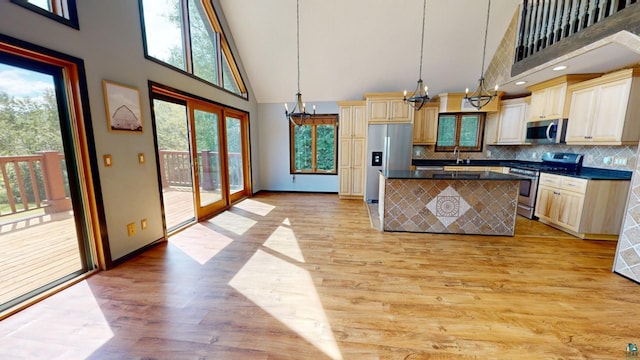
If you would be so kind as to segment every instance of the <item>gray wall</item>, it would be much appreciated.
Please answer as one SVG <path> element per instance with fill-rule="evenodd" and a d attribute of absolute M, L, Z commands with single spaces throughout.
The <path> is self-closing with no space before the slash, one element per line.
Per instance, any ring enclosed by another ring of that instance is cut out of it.
<path fill-rule="evenodd" d="M 148 79 L 171 87 L 249 112 L 252 148 L 252 170 L 254 191 L 259 190 L 258 137 L 257 106 L 255 100 L 247 101 L 145 59 L 142 40 L 138 1 L 132 0 L 87 0 L 77 1 L 80 30 L 76 30 L 4 0 L 0 4 L 0 33 L 83 59 L 85 63 L 92 122 L 98 160 L 105 154 L 112 154 L 114 163 L 113 167 L 105 168 L 100 161 L 99 171 L 112 259 L 117 259 L 129 253 L 163 237 L 159 187 L 157 181 L 155 157 L 148 90 Z M 110 133 L 107 128 L 102 86 L 103 79 L 125 84 L 140 89 L 142 100 L 143 134 Z M 229 30 L 226 34 L 233 50 L 252 99 L 252 92 Z M 126 224 L 134 221 L 138 227 L 137 235 L 127 237 Z M 227 29 L 226 22 L 218 1 L 214 0 L 222 26 Z M 146 165 L 138 165 L 137 153 L 144 153 L 147 157 Z M 142 218 L 148 219 L 149 228 L 143 232 L 138 228 Z"/>
<path fill-rule="evenodd" d="M 338 175 L 310 175 L 302 174 L 294 175 L 290 174 L 289 161 L 289 122 L 285 119 L 284 104 L 271 104 L 258 104 L 258 116 L 260 120 L 260 159 L 259 157 L 261 180 L 261 188 L 266 190 L 285 191 L 332 192 L 338 192 Z M 327 102 L 313 103 L 306 101 L 306 105 L 309 109 L 316 104 L 316 113 L 325 113 L 338 114 L 338 105 L 334 102 Z M 293 108 L 294 94 L 293 90 L 289 108 Z"/>

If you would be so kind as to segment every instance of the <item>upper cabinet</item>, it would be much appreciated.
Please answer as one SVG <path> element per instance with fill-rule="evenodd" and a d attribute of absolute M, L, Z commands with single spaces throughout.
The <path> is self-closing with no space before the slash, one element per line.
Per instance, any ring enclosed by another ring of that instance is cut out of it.
<path fill-rule="evenodd" d="M 638 100 L 640 95 L 640 69 L 625 69 L 573 85 L 568 88 L 571 96 L 571 103 L 567 128 L 566 143 L 573 144 L 609 145 L 637 144 L 640 138 L 640 123 L 637 118 L 640 114 L 640 104 Z"/>
<path fill-rule="evenodd" d="M 435 96 L 433 100 L 440 102 L 440 113 L 476 112 L 496 112 L 499 110 L 500 102 L 500 98 L 503 93 L 498 91 L 498 96 L 492 100 L 485 106 L 479 110 L 472 106 L 466 101 L 464 101 L 465 93 L 442 93 Z"/>
<path fill-rule="evenodd" d="M 516 145 L 525 144 L 525 125 L 527 121 L 530 97 L 505 100 L 502 100 L 500 111 L 497 115 L 487 116 L 486 135 L 486 143 L 492 145 Z"/>
<path fill-rule="evenodd" d="M 408 104 L 403 101 L 403 93 L 367 93 L 365 95 L 367 110 L 367 118 L 369 123 L 409 123 L 413 122 L 413 110 Z"/>
<path fill-rule="evenodd" d="M 425 103 L 422 108 L 414 113 L 413 144 L 416 145 L 432 145 L 436 143 L 437 139 L 438 115 L 439 103 Z"/>
<path fill-rule="evenodd" d="M 366 137 L 367 125 L 366 120 L 365 105 L 365 101 L 345 101 L 341 102 L 337 102 L 340 108 L 339 127 L 339 134 L 341 138 L 345 138 L 358 137 L 362 138 Z"/>
<path fill-rule="evenodd" d="M 565 75 L 526 88 L 531 92 L 531 97 L 529 113 L 529 121 L 545 120 L 552 119 L 566 118 L 567 116 L 569 98 L 567 95 L 567 89 L 569 85 L 599 76 L 599 74 L 578 74 L 574 75 Z"/>

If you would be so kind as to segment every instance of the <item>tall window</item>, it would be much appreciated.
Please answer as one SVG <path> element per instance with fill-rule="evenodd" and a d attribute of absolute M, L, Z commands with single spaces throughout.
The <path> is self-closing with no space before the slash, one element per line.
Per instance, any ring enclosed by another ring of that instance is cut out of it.
<path fill-rule="evenodd" d="M 20 5 L 26 8 L 39 13 L 79 30 L 79 26 L 76 8 L 76 0 L 11 0 L 12 2 Z"/>
<path fill-rule="evenodd" d="M 484 113 L 474 113 L 472 114 L 460 113 L 458 114 L 440 114 L 438 122 L 438 130 L 437 141 L 435 151 L 452 151 L 456 148 L 462 151 L 471 152 L 477 152 L 482 151 L 482 137 L 484 129 L 484 123 L 485 117 Z"/>
<path fill-rule="evenodd" d="M 290 124 L 290 173 L 298 173 L 336 174 L 337 160 L 337 143 L 336 139 L 337 129 L 337 115 L 331 114 L 323 116 L 317 116 L 310 119 L 300 120 L 295 120 L 296 124 Z"/>
<path fill-rule="evenodd" d="M 146 55 L 149 58 L 193 75 L 200 79 L 244 98 L 248 97 L 247 91 L 214 10 L 211 0 L 140 0 L 141 10 L 143 18 Z"/>

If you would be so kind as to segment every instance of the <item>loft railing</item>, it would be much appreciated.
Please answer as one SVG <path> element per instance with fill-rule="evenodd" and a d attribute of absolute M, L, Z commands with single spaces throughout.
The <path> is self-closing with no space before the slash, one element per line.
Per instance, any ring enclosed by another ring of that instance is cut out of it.
<path fill-rule="evenodd" d="M 520 61 L 598 22 L 624 9 L 638 0 L 523 0 L 519 32 L 515 56 L 515 62 Z"/>

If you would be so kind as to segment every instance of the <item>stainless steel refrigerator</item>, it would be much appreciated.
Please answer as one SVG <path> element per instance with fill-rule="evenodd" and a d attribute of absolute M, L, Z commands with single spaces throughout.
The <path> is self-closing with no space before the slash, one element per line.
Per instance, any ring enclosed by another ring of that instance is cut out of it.
<path fill-rule="evenodd" d="M 368 202 L 377 202 L 378 198 L 379 174 L 379 170 L 410 170 L 412 154 L 412 134 L 413 128 L 412 124 L 377 124 L 368 126 L 367 145 L 366 195 L 365 200 Z"/>

